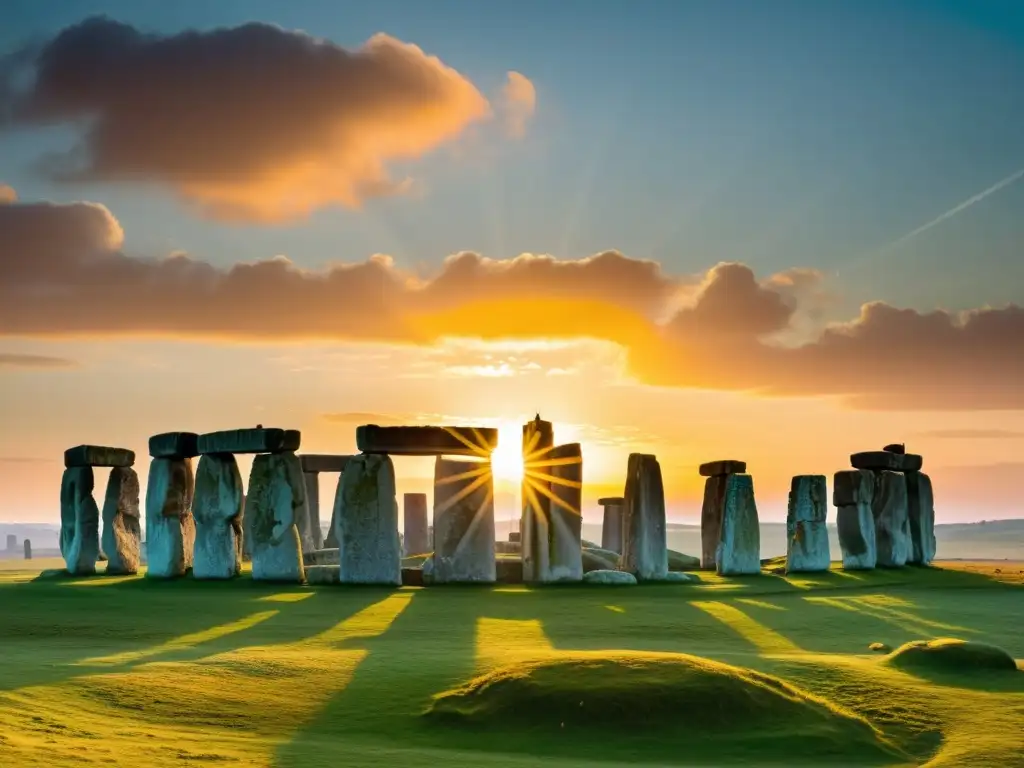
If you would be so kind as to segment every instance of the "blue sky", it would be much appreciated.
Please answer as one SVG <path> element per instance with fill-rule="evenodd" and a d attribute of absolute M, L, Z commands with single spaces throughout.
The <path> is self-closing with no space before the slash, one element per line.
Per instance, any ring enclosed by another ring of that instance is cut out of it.
<path fill-rule="evenodd" d="M 27 199 L 91 199 L 106 204 L 124 225 L 128 252 L 156 255 L 179 249 L 220 264 L 284 253 L 302 265 L 361 260 L 375 252 L 389 252 L 401 265 L 434 264 L 453 250 L 476 250 L 498 258 L 529 251 L 575 258 L 609 248 L 662 262 L 668 271 L 698 272 L 720 260 L 742 260 L 762 274 L 797 265 L 839 273 L 840 316 L 849 316 L 863 300 L 882 299 L 902 305 L 957 308 L 1014 300 L 1024 277 L 1020 248 L 1024 227 L 1024 183 L 1013 184 L 889 251 L 871 254 L 1024 167 L 1024 11 L 1014 2 L 579 2 L 286 2 L 6 2 L 0 42 L 6 47 L 101 12 L 144 29 L 166 32 L 262 20 L 310 32 L 353 48 L 379 30 L 417 44 L 493 94 L 509 69 L 523 72 L 538 88 L 538 110 L 526 139 L 456 162 L 444 148 L 408 168 L 425 185 L 422 196 L 370 202 L 363 211 L 331 209 L 286 226 L 230 226 L 198 218 L 166 191 L 101 185 L 58 187 L 32 174 L 29 163 L 41 149 L 69 146 L 68 129 L 0 138 L 0 177 Z"/>

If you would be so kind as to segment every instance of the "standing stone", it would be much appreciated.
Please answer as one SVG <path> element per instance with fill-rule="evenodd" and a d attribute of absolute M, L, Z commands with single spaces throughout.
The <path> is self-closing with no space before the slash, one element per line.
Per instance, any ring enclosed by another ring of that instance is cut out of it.
<path fill-rule="evenodd" d="M 911 548 L 908 512 L 907 484 L 903 473 L 887 471 L 873 471 L 874 481 L 872 508 L 875 524 L 877 556 L 877 565 L 881 567 L 901 567 L 906 564 Z"/>
<path fill-rule="evenodd" d="M 113 467 L 110 472 L 102 512 L 103 531 L 102 536 L 102 545 L 108 559 L 105 573 L 130 575 L 138 572 L 140 561 L 141 529 L 140 522 L 140 487 L 137 472 L 132 467 Z"/>
<path fill-rule="evenodd" d="M 396 496 L 394 466 L 389 456 L 384 453 L 352 456 L 341 476 L 335 502 L 335 529 L 340 557 L 339 582 L 401 586 L 401 553 L 398 531 L 398 508 Z"/>
<path fill-rule="evenodd" d="M 534 420 L 524 425 L 522 443 L 524 476 L 521 488 L 522 512 L 520 527 L 522 538 L 522 566 L 524 583 L 541 582 L 549 569 L 550 559 L 549 547 L 551 512 L 551 482 L 543 476 L 550 474 L 550 453 L 553 446 L 553 426 L 551 422 L 541 420 L 538 414 Z"/>
<path fill-rule="evenodd" d="M 921 472 L 911 471 L 905 473 L 908 499 L 908 514 L 911 544 L 907 563 L 919 565 L 929 565 L 935 557 L 936 543 L 934 528 L 934 504 L 932 484 L 929 476 Z"/>
<path fill-rule="evenodd" d="M 621 563 L 621 570 L 632 573 L 639 581 L 650 580 L 664 580 L 668 573 L 668 561 L 666 531 L 666 514 L 663 481 L 659 463 L 654 455 L 632 453 L 628 459 L 623 510 L 623 541 Z"/>
<path fill-rule="evenodd" d="M 496 579 L 494 504 L 493 497 L 493 479 L 490 462 L 453 460 L 437 457 L 435 464 L 434 487 L 434 547 L 432 561 L 432 583 L 493 583 Z"/>
<path fill-rule="evenodd" d="M 428 536 L 428 524 L 427 495 L 423 493 L 404 493 L 404 552 L 406 556 L 422 554 L 432 551 Z M 436 462 L 435 464 L 435 480 L 437 473 Z"/>
<path fill-rule="evenodd" d="M 202 454 L 196 471 L 193 511 L 196 527 L 193 569 L 193 577 L 197 579 L 230 579 L 241 573 L 241 545 L 243 508 L 242 478 L 234 454 Z"/>
<path fill-rule="evenodd" d="M 171 578 L 183 576 L 192 565 L 195 536 L 195 526 L 192 510 L 195 482 L 190 458 L 153 458 L 150 464 L 146 497 L 146 551 L 147 567 L 146 576 L 152 578 Z"/>
<path fill-rule="evenodd" d="M 746 474 L 728 475 L 725 482 L 722 522 L 720 542 L 715 555 L 716 568 L 718 575 L 751 575 L 760 573 L 760 536 L 758 515 L 756 507 L 752 477 Z"/>
<path fill-rule="evenodd" d="M 826 521 L 828 504 L 826 479 L 824 475 L 793 476 L 789 497 L 787 519 L 787 572 L 812 572 L 827 571 L 830 566 L 830 547 Z"/>
<path fill-rule="evenodd" d="M 242 532 L 238 542 L 240 549 L 240 556 L 243 562 L 251 562 L 252 550 L 252 534 L 250 526 L 250 519 L 244 514 L 247 498 L 247 493 L 243 490 L 242 497 L 242 508 L 243 512 L 241 518 Z"/>
<path fill-rule="evenodd" d="M 582 452 L 580 443 L 571 443 L 553 447 L 550 453 L 551 461 L 550 473 L 553 498 L 551 505 L 551 521 L 548 544 L 549 562 L 547 572 L 542 575 L 542 582 L 561 582 L 582 581 L 583 574 L 581 534 L 582 530 Z"/>
<path fill-rule="evenodd" d="M 306 508 L 303 517 L 305 521 L 306 534 L 300 526 L 300 537 L 303 542 L 303 552 L 314 551 L 323 548 L 323 535 L 320 520 L 319 473 L 303 471 L 305 487 Z"/>
<path fill-rule="evenodd" d="M 622 528 L 624 499 L 620 497 L 607 497 L 599 499 L 598 503 L 603 507 L 602 537 L 601 543 L 602 549 L 621 553 L 622 547 Z"/>
<path fill-rule="evenodd" d="M 17 548 L 17 539 L 16 535 L 8 534 L 6 538 L 6 550 L 9 552 L 14 552 Z"/>
<path fill-rule="evenodd" d="M 32 560 L 32 551 L 31 542 L 29 539 L 25 539 L 23 543 L 24 547 L 24 560 Z"/>
<path fill-rule="evenodd" d="M 701 559 L 701 565 L 703 569 L 712 570 L 716 569 L 716 560 L 718 548 L 720 544 L 727 483 L 729 475 L 715 475 L 707 478 L 704 492 L 701 519 L 701 536 L 702 540 Z"/>
<path fill-rule="evenodd" d="M 833 487 L 833 502 L 837 509 L 837 527 L 842 556 L 842 566 L 844 570 L 868 570 L 876 567 L 877 557 L 875 526 L 872 505 L 874 490 L 874 477 L 872 471 L 854 470 L 835 472 Z"/>
<path fill-rule="evenodd" d="M 99 510 L 92 494 L 94 485 L 94 474 L 91 466 L 74 466 L 66 469 L 63 475 L 61 493 L 61 527 L 60 550 L 65 560 L 67 571 L 73 575 L 89 575 L 96 573 L 96 565 L 99 555 Z"/>
<path fill-rule="evenodd" d="M 248 485 L 244 515 L 251 533 L 252 577 L 256 581 L 302 582 L 305 576 L 303 563 L 301 539 L 297 523 L 302 514 L 306 511 L 305 482 L 298 457 L 292 451 L 269 454 L 259 454 L 254 457 Z"/>

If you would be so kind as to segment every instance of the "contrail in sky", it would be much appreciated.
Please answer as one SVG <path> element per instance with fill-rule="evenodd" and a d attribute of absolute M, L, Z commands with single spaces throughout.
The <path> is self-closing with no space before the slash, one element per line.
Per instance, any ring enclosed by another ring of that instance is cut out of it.
<path fill-rule="evenodd" d="M 1024 167 L 986 189 L 972 196 L 928 222 L 882 247 L 867 253 L 862 258 L 854 260 L 853 264 L 847 264 L 844 270 L 873 256 L 879 255 L 911 239 L 936 226 L 993 194 L 1016 182 L 1024 176 Z"/>

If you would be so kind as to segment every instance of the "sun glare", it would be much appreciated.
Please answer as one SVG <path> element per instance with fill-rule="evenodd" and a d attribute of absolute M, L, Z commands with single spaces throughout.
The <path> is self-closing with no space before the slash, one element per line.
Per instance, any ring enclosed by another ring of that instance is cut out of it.
<path fill-rule="evenodd" d="M 519 483 L 523 477 L 522 438 L 522 425 L 516 422 L 507 422 L 499 425 L 498 448 L 491 454 L 492 470 L 493 475 L 496 480 Z"/>

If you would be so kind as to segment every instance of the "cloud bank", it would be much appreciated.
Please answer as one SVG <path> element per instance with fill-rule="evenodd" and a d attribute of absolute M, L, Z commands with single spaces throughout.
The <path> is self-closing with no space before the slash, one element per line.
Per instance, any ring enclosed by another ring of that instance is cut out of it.
<path fill-rule="evenodd" d="M 328 41 L 263 23 L 166 35 L 150 34 L 104 17 L 93 17 L 66 28 L 42 44 L 17 50 L 0 61 L 0 127 L 80 124 L 85 128 L 81 144 L 63 155 L 47 157 L 41 168 L 50 178 L 65 181 L 145 181 L 168 185 L 206 214 L 225 220 L 266 221 L 295 220 L 329 204 L 356 207 L 369 199 L 408 191 L 412 180 L 391 178 L 388 163 L 418 158 L 459 136 L 471 124 L 492 117 L 494 109 L 471 81 L 419 47 L 378 33 L 353 52 Z M 500 101 L 512 132 L 521 133 L 536 104 L 533 86 L 526 77 L 513 71 Z M 28 88 L 18 88 L 18 76 L 27 70 L 34 76 Z"/>
<path fill-rule="evenodd" d="M 26 336 L 171 336 L 201 339 L 322 339 L 429 344 L 446 337 L 564 339 L 586 337 L 616 342 L 627 349 L 631 373 L 650 385 L 747 391 L 774 396 L 840 396 L 853 407 L 868 409 L 1024 409 L 1024 309 L 1015 305 L 957 313 L 904 309 L 877 302 L 864 305 L 858 317 L 828 327 L 811 341 L 794 347 L 778 341 L 807 314 L 821 311 L 822 275 L 812 270 L 792 269 L 759 279 L 744 263 L 719 263 L 702 275 L 668 275 L 659 264 L 610 251 L 575 261 L 526 254 L 510 260 L 491 260 L 474 253 L 453 254 L 429 280 L 402 271 L 385 255 L 316 272 L 303 270 L 283 257 L 220 268 L 182 253 L 159 259 L 133 258 L 122 251 L 124 235 L 115 217 L 103 205 L 11 202 L 0 207 L 0 334 Z"/>

